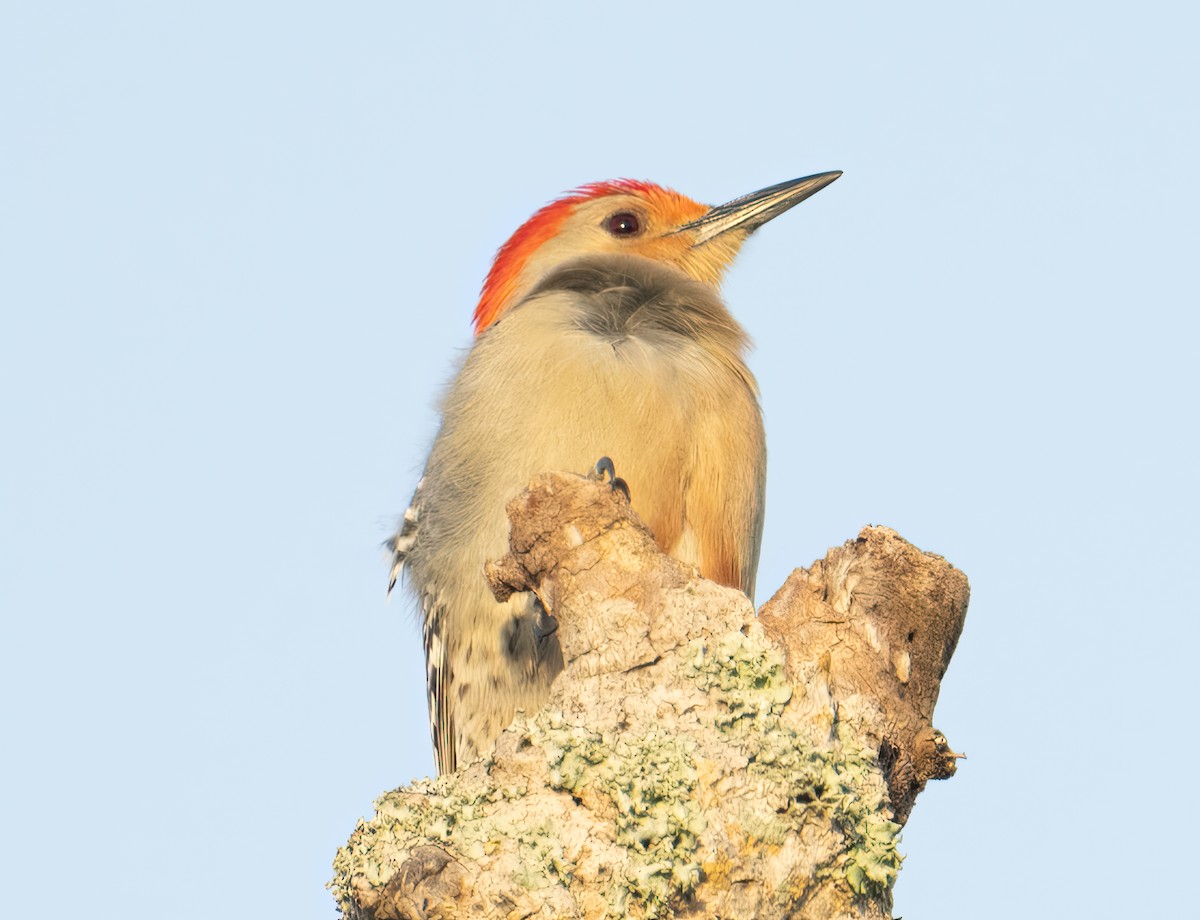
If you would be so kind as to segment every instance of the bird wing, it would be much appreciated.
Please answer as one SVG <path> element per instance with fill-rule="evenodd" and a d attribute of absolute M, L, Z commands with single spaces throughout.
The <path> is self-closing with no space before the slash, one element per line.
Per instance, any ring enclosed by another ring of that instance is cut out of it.
<path fill-rule="evenodd" d="M 422 615 L 423 639 L 426 663 L 427 692 L 430 726 L 438 772 L 442 774 L 455 771 L 454 725 L 448 690 L 453 681 L 442 635 L 444 608 L 437 596 L 427 591 L 422 591 L 419 600 Z M 404 513 L 400 530 L 384 544 L 392 554 L 392 566 L 389 579 L 388 596 L 402 576 L 406 558 L 418 541 L 425 481 L 423 477 L 418 483 L 409 506 Z"/>
<path fill-rule="evenodd" d="M 417 540 L 425 480 L 423 477 L 418 483 L 408 508 L 404 513 L 400 530 L 384 544 L 392 554 L 392 565 L 387 592 L 389 596 L 402 574 L 405 561 Z"/>
<path fill-rule="evenodd" d="M 444 609 L 429 593 L 422 596 L 423 624 L 423 637 L 426 660 L 427 691 L 430 726 L 437 770 L 441 776 L 456 770 L 455 728 L 449 690 L 454 681 L 441 631 L 444 620 Z"/>

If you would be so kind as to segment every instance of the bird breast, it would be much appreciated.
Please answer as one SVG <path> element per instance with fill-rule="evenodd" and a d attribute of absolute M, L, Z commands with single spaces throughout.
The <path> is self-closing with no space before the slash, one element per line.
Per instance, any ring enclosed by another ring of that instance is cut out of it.
<path fill-rule="evenodd" d="M 697 345 L 725 362 L 728 355 L 739 361 L 748 344 L 748 337 L 726 308 L 714 286 L 692 279 L 674 266 L 638 256 L 598 255 L 582 257 L 565 263 L 548 273 L 532 290 L 524 305 L 534 304 L 547 297 L 566 295 L 567 310 L 563 311 L 563 321 L 618 348 L 632 340 L 654 349 L 681 351 Z"/>
<path fill-rule="evenodd" d="M 592 256 L 566 263 L 545 276 L 531 292 L 478 337 L 443 400 L 443 425 L 424 474 L 439 502 L 422 516 L 422 530 L 437 534 L 429 545 L 457 548 L 475 569 L 507 549 L 505 506 L 538 473 L 548 470 L 587 471 L 600 456 L 610 456 L 634 493 L 633 503 L 665 550 L 673 549 L 695 509 L 688 510 L 688 484 L 709 482 L 713 508 L 705 518 L 747 515 L 752 521 L 740 529 L 756 532 L 761 488 L 762 425 L 754 379 L 741 357 L 748 338 L 722 303 L 714 287 L 692 279 L 672 267 L 638 257 Z M 411 557 L 414 567 L 424 564 L 419 546 Z M 687 559 L 701 565 L 711 552 Z"/>

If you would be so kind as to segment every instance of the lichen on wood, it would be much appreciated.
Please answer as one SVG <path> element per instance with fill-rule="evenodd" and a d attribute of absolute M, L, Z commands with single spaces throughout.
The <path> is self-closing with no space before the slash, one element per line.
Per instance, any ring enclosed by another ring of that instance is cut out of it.
<path fill-rule="evenodd" d="M 500 917 L 890 917 L 891 890 L 899 868 L 898 833 L 924 781 L 953 772 L 954 756 L 930 721 L 939 683 L 966 612 L 966 580 L 943 560 L 917 551 L 885 528 L 870 528 L 808 570 L 798 569 L 758 617 L 744 594 L 703 580 L 693 568 L 662 554 L 621 493 L 593 479 L 545 473 L 509 506 L 512 552 L 487 571 L 496 592 L 534 590 L 557 622 L 566 667 L 541 711 L 520 714 L 489 756 L 454 774 L 386 793 L 337 855 L 332 886 L 343 914 L 351 918 Z"/>

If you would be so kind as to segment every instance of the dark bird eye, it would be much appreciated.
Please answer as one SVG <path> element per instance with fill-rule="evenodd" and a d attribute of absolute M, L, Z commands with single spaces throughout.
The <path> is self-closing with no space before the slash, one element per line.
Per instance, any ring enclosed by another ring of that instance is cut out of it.
<path fill-rule="evenodd" d="M 642 230 L 638 216 L 631 212 L 619 212 L 607 218 L 606 228 L 613 236 L 631 236 L 637 234 Z"/>

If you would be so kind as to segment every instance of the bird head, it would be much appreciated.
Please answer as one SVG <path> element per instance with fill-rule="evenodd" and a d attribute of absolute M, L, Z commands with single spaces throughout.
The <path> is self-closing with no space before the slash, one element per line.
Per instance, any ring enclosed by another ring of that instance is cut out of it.
<path fill-rule="evenodd" d="M 494 323 L 553 268 L 577 256 L 611 253 L 634 255 L 670 264 L 694 279 L 716 286 L 752 231 L 819 191 L 842 175 L 838 170 L 781 183 L 716 206 L 707 206 L 654 183 L 624 179 L 585 185 L 543 207 L 526 221 L 500 249 L 485 281 L 473 319 L 477 335 Z"/>

